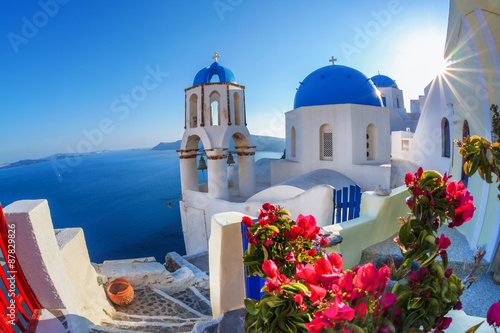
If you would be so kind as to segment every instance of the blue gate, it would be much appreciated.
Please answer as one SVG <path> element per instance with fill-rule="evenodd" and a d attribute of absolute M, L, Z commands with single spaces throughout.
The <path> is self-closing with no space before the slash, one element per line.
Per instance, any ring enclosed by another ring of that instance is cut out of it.
<path fill-rule="evenodd" d="M 349 188 L 345 187 L 340 190 L 334 190 L 334 210 L 333 219 L 332 223 L 339 223 L 347 221 L 360 216 L 361 189 L 358 185 L 350 185 Z"/>
<path fill-rule="evenodd" d="M 255 276 L 247 277 L 246 274 L 246 266 L 245 269 L 245 276 L 246 298 L 258 300 L 266 293 L 260 291 L 264 285 L 266 281 L 259 276 Z M 247 227 L 241 222 L 242 237 L 243 245 L 243 253 L 248 249 L 248 240 L 246 236 L 246 232 L 248 231 Z M 254 222 L 258 222 L 255 219 Z"/>

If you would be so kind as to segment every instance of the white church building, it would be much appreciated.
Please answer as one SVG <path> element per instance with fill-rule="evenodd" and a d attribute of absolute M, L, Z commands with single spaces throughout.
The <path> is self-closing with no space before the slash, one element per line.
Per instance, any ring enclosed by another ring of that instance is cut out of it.
<path fill-rule="evenodd" d="M 334 212 L 334 190 L 351 185 L 359 185 L 363 191 L 373 191 L 376 187 L 389 188 L 391 175 L 391 126 L 401 130 L 406 118 L 402 92 L 391 78 L 379 75 L 374 77 L 379 88 L 364 74 L 353 68 L 335 64 L 336 58 L 331 59 L 332 64 L 313 71 L 300 84 L 295 96 L 294 109 L 286 113 L 286 153 L 283 159 L 266 160 L 255 163 L 255 147 L 246 125 L 245 87 L 237 83 L 232 71 L 220 65 L 216 51 L 212 65 L 200 70 L 195 76 L 192 87 L 185 89 L 185 130 L 179 151 L 182 192 L 180 204 L 181 216 L 187 254 L 191 255 L 207 250 L 212 216 L 217 213 L 231 211 L 254 215 L 265 201 L 285 206 L 294 214 L 310 214 L 315 216 L 320 226 L 331 225 Z M 199 170 L 206 169 L 208 174 L 206 184 L 199 176 Z M 230 165 L 225 161 L 233 159 L 234 152 L 237 156 L 237 165 Z M 236 152 L 228 150 L 233 140 Z"/>

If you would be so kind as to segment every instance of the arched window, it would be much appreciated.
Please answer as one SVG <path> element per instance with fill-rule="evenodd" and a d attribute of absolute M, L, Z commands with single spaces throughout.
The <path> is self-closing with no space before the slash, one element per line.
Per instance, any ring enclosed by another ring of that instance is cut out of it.
<path fill-rule="evenodd" d="M 442 132 L 442 156 L 445 157 L 449 158 L 450 156 L 451 147 L 450 136 L 450 127 L 449 122 L 447 118 L 443 117 L 441 126 Z"/>
<path fill-rule="evenodd" d="M 291 131 L 291 157 L 296 157 L 296 132 L 295 127 L 292 126 Z"/>
<path fill-rule="evenodd" d="M 241 125 L 241 115 L 240 100 L 240 96 L 238 92 L 235 92 L 233 95 L 234 105 L 235 123 L 235 125 Z"/>
<path fill-rule="evenodd" d="M 190 128 L 194 128 L 197 127 L 197 109 L 198 97 L 196 94 L 192 94 L 189 100 L 189 124 Z"/>
<path fill-rule="evenodd" d="M 323 160 L 333 160 L 333 135 L 332 128 L 329 124 L 325 124 L 320 127 L 320 159 Z"/>
<path fill-rule="evenodd" d="M 470 131 L 469 127 L 468 122 L 467 120 L 464 120 L 463 124 L 462 137 L 462 141 L 463 141 L 468 137 L 470 136 Z M 461 180 L 465 185 L 466 187 L 468 184 L 468 177 L 464 171 L 465 158 L 462 157 L 462 165 L 461 176 Z"/>
<path fill-rule="evenodd" d="M 367 160 L 375 160 L 376 158 L 376 128 L 374 124 L 370 124 L 367 128 L 366 135 Z"/>
<path fill-rule="evenodd" d="M 211 116 L 210 120 L 211 120 L 210 124 L 213 126 L 219 126 L 220 124 L 220 97 L 219 92 L 215 91 L 210 94 L 210 110 Z"/>
<path fill-rule="evenodd" d="M 400 107 L 399 94 L 396 98 L 397 108 L 401 108 Z"/>

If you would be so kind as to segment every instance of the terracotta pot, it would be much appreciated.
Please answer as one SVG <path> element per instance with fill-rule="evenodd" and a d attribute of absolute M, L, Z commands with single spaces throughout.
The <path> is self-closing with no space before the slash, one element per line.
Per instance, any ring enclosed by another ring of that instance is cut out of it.
<path fill-rule="evenodd" d="M 128 280 L 122 279 L 116 279 L 109 283 L 106 290 L 107 294 L 111 301 L 118 305 L 122 306 L 127 305 L 131 303 L 134 297 L 134 291 L 131 285 Z"/>

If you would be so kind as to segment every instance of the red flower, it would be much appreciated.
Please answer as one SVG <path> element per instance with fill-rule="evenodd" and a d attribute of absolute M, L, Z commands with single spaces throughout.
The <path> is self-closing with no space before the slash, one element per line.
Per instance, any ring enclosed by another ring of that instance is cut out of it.
<path fill-rule="evenodd" d="M 277 266 L 275 262 L 271 260 L 267 260 L 263 263 L 262 268 L 264 272 L 270 279 L 274 279 L 278 277 L 279 276 L 279 272 Z"/>
<path fill-rule="evenodd" d="M 248 240 L 248 243 L 258 244 L 258 240 L 253 235 L 250 231 L 248 231 L 245 233 Z"/>
<path fill-rule="evenodd" d="M 458 303 L 452 308 L 455 310 L 461 310 L 462 308 L 462 302 L 460 301 L 456 302 Z"/>
<path fill-rule="evenodd" d="M 296 278 L 305 280 L 307 282 L 311 283 L 312 285 L 316 285 L 319 283 L 317 274 L 316 273 L 314 267 L 310 264 L 305 265 L 307 266 L 301 267 L 297 267 L 297 269 Z"/>
<path fill-rule="evenodd" d="M 410 209 L 412 209 L 414 205 L 413 201 L 410 199 L 409 198 L 406 202 L 406 203 Z"/>
<path fill-rule="evenodd" d="M 459 206 L 459 207 L 455 209 L 455 215 L 453 219 L 451 224 L 454 226 L 460 226 L 471 219 L 474 213 L 475 208 L 472 203 L 467 203 L 467 204 Z"/>
<path fill-rule="evenodd" d="M 405 183 L 407 187 L 408 187 L 413 184 L 414 180 L 414 176 L 413 173 L 409 172 L 405 175 Z"/>
<path fill-rule="evenodd" d="M 420 187 L 415 187 L 413 191 L 413 195 L 421 195 L 423 193 L 422 189 L 418 188 Z"/>
<path fill-rule="evenodd" d="M 313 249 L 308 250 L 307 253 L 309 256 L 314 257 L 317 253 L 318 251 L 317 250 L 313 248 Z"/>
<path fill-rule="evenodd" d="M 341 256 L 339 254 L 335 253 L 331 253 L 328 257 L 328 260 L 336 270 L 338 270 L 342 271 L 343 269 L 343 260 Z"/>
<path fill-rule="evenodd" d="M 270 238 L 266 238 L 265 242 L 264 243 L 265 246 L 269 246 L 273 244 L 273 242 Z"/>
<path fill-rule="evenodd" d="M 339 286 L 341 290 L 348 293 L 352 291 L 354 287 L 354 282 L 353 284 L 354 276 L 352 272 L 347 272 L 341 276 L 339 280 L 338 285 Z"/>
<path fill-rule="evenodd" d="M 258 222 L 260 226 L 265 227 L 268 225 L 269 221 L 267 220 L 261 219 L 259 218 Z"/>
<path fill-rule="evenodd" d="M 416 175 L 419 179 L 423 174 L 423 170 L 422 167 L 419 167 L 417 171 Z"/>
<path fill-rule="evenodd" d="M 448 278 L 452 275 L 453 269 L 454 268 L 448 268 L 445 272 L 444 274 L 446 278 Z"/>
<path fill-rule="evenodd" d="M 244 216 L 242 220 L 242 223 L 248 228 L 249 228 L 254 224 L 253 220 L 249 217 L 248 216 Z"/>
<path fill-rule="evenodd" d="M 294 262 L 296 261 L 295 257 L 294 252 L 291 251 L 288 253 L 289 254 L 285 256 L 285 260 L 289 262 Z"/>
<path fill-rule="evenodd" d="M 303 296 L 300 294 L 296 294 L 294 297 L 295 302 L 299 304 L 300 305 L 304 304 L 303 303 Z"/>
<path fill-rule="evenodd" d="M 281 285 L 277 280 L 266 281 L 265 285 L 268 289 L 268 292 L 271 293 L 275 290 L 279 290 L 279 289 Z"/>
<path fill-rule="evenodd" d="M 367 304 L 365 303 L 361 303 L 356 306 L 354 310 L 359 313 L 360 317 L 362 317 L 366 314 L 367 310 Z"/>
<path fill-rule="evenodd" d="M 328 245 L 329 243 L 328 239 L 325 237 L 321 237 L 321 241 L 320 239 L 318 246 L 323 247 Z"/>
<path fill-rule="evenodd" d="M 438 249 L 447 249 L 451 244 L 451 242 L 449 238 L 445 237 L 444 233 L 443 235 L 442 233 L 440 237 L 435 239 L 435 243 Z"/>
<path fill-rule="evenodd" d="M 354 283 L 355 287 L 368 291 L 373 289 L 374 285 L 377 280 L 378 275 L 378 271 L 372 263 L 368 263 L 359 268 Z"/>
<path fill-rule="evenodd" d="M 317 286 L 312 284 L 309 286 L 311 291 L 310 301 L 314 303 L 318 301 L 319 303 L 322 299 L 323 300 L 327 293 L 327 290 L 319 286 Z"/>
<path fill-rule="evenodd" d="M 499 327 L 500 325 L 500 302 L 493 304 L 489 309 L 487 313 L 487 321 L 489 325 Z"/>
<path fill-rule="evenodd" d="M 320 229 L 316 227 L 316 222 L 314 217 L 310 215 L 308 216 L 304 216 L 301 214 L 297 217 L 296 226 L 297 226 L 303 229 L 304 231 L 303 237 L 306 238 L 312 239 L 316 238 L 317 235 Z"/>
<path fill-rule="evenodd" d="M 324 310 L 324 315 L 331 320 L 335 321 L 339 321 L 343 319 L 350 321 L 354 318 L 355 314 L 355 310 L 346 305 L 339 300 L 339 297 L 337 297 L 330 308 Z"/>

